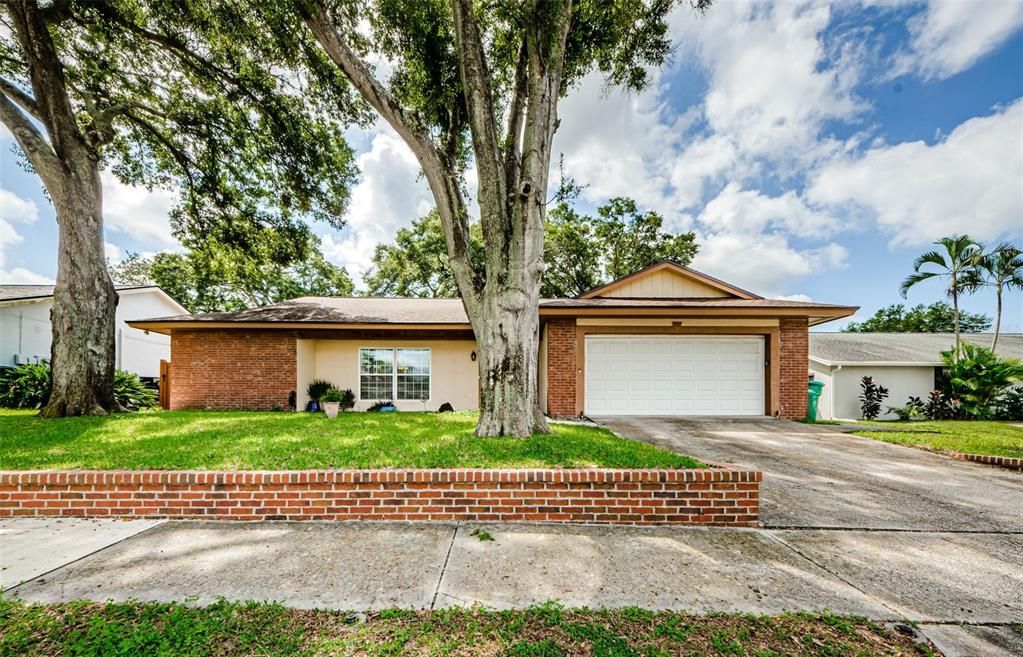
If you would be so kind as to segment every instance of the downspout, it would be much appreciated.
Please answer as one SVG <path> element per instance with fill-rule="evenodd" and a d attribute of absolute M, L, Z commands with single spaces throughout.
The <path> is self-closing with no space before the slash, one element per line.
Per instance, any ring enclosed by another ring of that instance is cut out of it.
<path fill-rule="evenodd" d="M 843 365 L 839 365 L 835 366 L 831 373 L 832 384 L 830 393 L 830 405 L 832 420 L 836 419 L 835 390 L 837 387 L 837 373 L 842 370 Z"/>

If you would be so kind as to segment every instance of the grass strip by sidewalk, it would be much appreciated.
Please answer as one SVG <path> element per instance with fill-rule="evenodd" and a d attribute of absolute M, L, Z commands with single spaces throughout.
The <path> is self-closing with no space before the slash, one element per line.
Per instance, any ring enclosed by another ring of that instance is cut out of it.
<path fill-rule="evenodd" d="M 621 438 L 602 428 L 577 424 L 552 423 L 553 434 L 521 438 L 478 438 L 473 435 L 476 413 L 345 413 L 331 420 L 320 414 L 279 412 L 213 411 L 150 411 L 99 417 L 39 419 L 33 411 L 0 410 L 0 469 L 15 470 L 44 469 L 249 469 L 272 470 L 397 468 L 496 468 L 591 467 L 614 468 L 690 468 L 707 466 L 691 458 L 641 442 Z"/>
<path fill-rule="evenodd" d="M 729 614 L 701 616 L 652 612 L 635 608 L 616 610 L 568 610 L 552 602 L 520 612 L 455 609 L 425 612 L 394 610 L 370 614 L 363 620 L 345 612 L 291 610 L 277 605 L 220 602 L 203 609 L 175 604 L 110 603 L 104 604 L 84 602 L 47 606 L 0 600 L 0 656 L 34 657 L 73 655 L 77 657 L 126 657 L 130 656 L 205 657 L 260 656 L 264 657 L 389 656 L 615 657 L 718 656 L 749 657 L 905 657 L 936 654 L 930 647 L 865 620 L 821 614 L 788 614 L 777 617 Z"/>
<path fill-rule="evenodd" d="M 864 429 L 854 432 L 859 435 L 882 441 L 936 451 L 945 451 L 1022 458 L 1023 454 L 1023 427 L 1004 422 L 978 421 L 921 421 L 917 422 L 878 422 L 873 425 L 883 428 L 883 431 L 870 431 L 870 424 L 864 423 Z"/>

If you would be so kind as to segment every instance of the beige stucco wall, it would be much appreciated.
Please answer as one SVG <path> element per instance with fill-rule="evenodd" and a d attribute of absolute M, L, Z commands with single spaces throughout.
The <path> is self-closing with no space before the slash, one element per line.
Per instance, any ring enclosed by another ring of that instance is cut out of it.
<path fill-rule="evenodd" d="M 471 354 L 477 348 L 473 340 L 298 340 L 298 353 L 297 384 L 299 408 L 303 408 L 308 401 L 305 389 L 313 379 L 326 379 L 339 388 L 350 388 L 359 396 L 359 349 L 376 347 L 391 348 L 429 348 L 431 352 L 431 398 L 424 404 L 419 401 L 396 401 L 396 406 L 403 411 L 437 410 L 442 403 L 449 402 L 457 410 L 475 410 L 479 404 L 478 361 L 471 360 Z M 356 410 L 364 410 L 375 401 L 357 399 Z"/>
<path fill-rule="evenodd" d="M 887 412 L 888 406 L 905 406 L 909 396 L 916 396 L 926 400 L 934 385 L 934 368 L 929 366 L 859 366 L 827 367 L 814 364 L 811 360 L 811 371 L 815 372 L 815 377 L 825 382 L 825 388 L 823 392 L 825 403 L 820 410 L 820 419 L 857 419 L 861 417 L 859 395 L 861 391 L 860 382 L 863 376 L 872 376 L 877 384 L 888 388 L 889 395 L 882 404 L 883 413 L 880 419 L 896 419 L 896 416 Z"/>

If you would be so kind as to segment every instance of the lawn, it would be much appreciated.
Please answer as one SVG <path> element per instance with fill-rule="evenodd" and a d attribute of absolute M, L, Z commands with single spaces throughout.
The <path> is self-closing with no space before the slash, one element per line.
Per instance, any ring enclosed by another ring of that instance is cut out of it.
<path fill-rule="evenodd" d="M 862 619 L 826 615 L 792 614 L 775 617 L 728 614 L 701 616 L 653 612 L 632 608 L 617 610 L 567 610 L 551 603 L 524 611 L 446 610 L 427 612 L 389 610 L 359 618 L 346 612 L 292 610 L 275 605 L 218 603 L 204 609 L 171 604 L 110 603 L 77 603 L 49 606 L 28 605 L 0 600 L 0 656 L 38 657 L 56 655 L 84 657 L 125 657 L 139 655 L 194 657 L 262 656 L 267 657 L 385 656 L 408 655 L 424 656 L 593 657 L 659 657 L 667 655 L 757 657 L 905 657 L 937 654 L 928 646 L 915 644 L 912 639 Z"/>
<path fill-rule="evenodd" d="M 1023 427 L 1001 422 L 969 421 L 928 421 L 924 422 L 880 422 L 874 424 L 890 431 L 872 431 L 866 429 L 854 433 L 887 442 L 940 451 L 953 451 L 967 453 L 1014 457 L 1023 457 Z"/>
<path fill-rule="evenodd" d="M 31 411 L 0 410 L 0 469 L 309 469 L 419 467 L 425 468 L 472 467 L 531 468 L 540 467 L 673 468 L 704 467 L 698 461 L 648 444 L 624 439 L 600 428 L 575 424 L 552 424 L 553 435 L 524 438 L 477 438 L 472 435 L 476 419 L 475 413 L 346 413 L 331 421 L 321 414 L 273 412 L 153 411 L 98 417 L 41 420 Z"/>

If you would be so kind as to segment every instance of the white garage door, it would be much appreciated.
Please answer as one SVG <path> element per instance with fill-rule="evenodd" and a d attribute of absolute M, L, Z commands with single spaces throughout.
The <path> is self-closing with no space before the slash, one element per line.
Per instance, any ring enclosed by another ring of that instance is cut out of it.
<path fill-rule="evenodd" d="M 762 415 L 764 411 L 764 343 L 763 337 L 669 336 L 587 336 L 585 346 L 585 414 L 593 415 Z"/>

